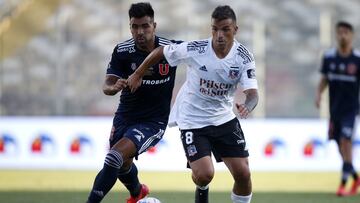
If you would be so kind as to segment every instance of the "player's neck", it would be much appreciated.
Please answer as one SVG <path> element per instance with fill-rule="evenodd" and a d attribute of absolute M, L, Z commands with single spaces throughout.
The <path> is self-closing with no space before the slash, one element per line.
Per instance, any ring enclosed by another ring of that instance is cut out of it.
<path fill-rule="evenodd" d="M 212 47 L 216 56 L 220 59 L 222 59 L 226 57 L 230 51 L 232 47 L 232 42 L 231 44 L 227 44 L 225 47 L 217 46 L 213 44 L 212 43 Z"/>
<path fill-rule="evenodd" d="M 141 46 L 137 45 L 137 48 L 142 51 L 150 53 L 151 51 L 155 49 L 155 43 L 153 42 L 151 43 L 144 45 L 146 46 Z"/>
<path fill-rule="evenodd" d="M 153 40 L 152 40 L 147 43 L 142 45 L 138 44 L 136 45 L 139 50 L 150 53 L 151 52 L 156 48 L 155 45 L 156 47 L 155 42 L 156 44 L 155 39 L 155 35 L 153 38 Z"/>
<path fill-rule="evenodd" d="M 347 46 L 343 47 L 338 47 L 337 52 L 338 50 L 339 55 L 345 57 L 349 56 L 352 52 L 352 47 L 350 46 Z"/>

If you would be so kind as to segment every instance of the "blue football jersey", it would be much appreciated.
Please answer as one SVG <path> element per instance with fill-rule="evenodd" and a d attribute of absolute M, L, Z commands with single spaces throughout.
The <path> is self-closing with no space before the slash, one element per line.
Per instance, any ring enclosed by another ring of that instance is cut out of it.
<path fill-rule="evenodd" d="M 324 54 L 321 72 L 327 79 L 329 86 L 330 112 L 331 117 L 340 119 L 350 113 L 358 114 L 359 104 L 359 92 L 360 70 L 360 52 L 356 50 L 353 50 L 351 55 L 347 57 L 343 57 L 339 55 L 336 49 L 330 49 Z"/>
<path fill-rule="evenodd" d="M 170 106 L 176 71 L 176 66 L 172 67 L 171 68 L 165 58 L 158 63 L 152 66 L 143 78 L 141 86 L 133 93 L 127 88 L 123 89 L 121 93 L 119 105 L 116 114 L 121 117 L 129 121 L 160 120 L 167 123 L 170 110 Z M 127 79 L 140 65 L 149 53 L 138 49 L 135 44 L 134 39 L 129 39 L 127 41 L 117 44 L 113 52 L 112 57 L 107 69 L 107 75 L 114 75 L 120 78 Z M 177 42 L 175 41 L 156 36 L 155 39 L 155 43 L 156 47 L 165 45 Z"/>

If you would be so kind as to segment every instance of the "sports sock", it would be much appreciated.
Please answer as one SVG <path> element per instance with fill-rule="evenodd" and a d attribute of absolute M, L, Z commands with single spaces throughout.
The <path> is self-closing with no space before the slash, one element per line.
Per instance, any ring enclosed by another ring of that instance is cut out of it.
<path fill-rule="evenodd" d="M 237 195 L 233 192 L 232 191 L 231 198 L 233 202 L 234 203 L 250 203 L 250 201 L 251 203 L 252 193 L 250 195 L 244 196 Z"/>
<path fill-rule="evenodd" d="M 352 176 L 354 180 L 358 180 L 359 178 L 358 174 L 357 174 L 355 170 L 353 174 L 352 175 Z"/>
<path fill-rule="evenodd" d="M 355 181 L 359 179 L 357 178 L 359 178 L 357 173 L 354 168 L 352 163 L 350 163 L 351 165 L 351 174 L 353 178 Z"/>
<path fill-rule="evenodd" d="M 126 171 L 119 171 L 118 176 L 118 178 L 124 185 L 128 190 L 129 191 L 131 196 L 136 197 L 140 194 L 141 186 L 138 177 L 138 171 L 136 166 L 133 162 L 132 164 L 128 170 Z"/>
<path fill-rule="evenodd" d="M 351 174 L 352 168 L 352 164 L 348 162 L 344 162 L 343 165 L 342 170 L 341 185 L 344 186 L 345 186 L 349 176 Z"/>
<path fill-rule="evenodd" d="M 121 167 L 123 163 L 123 159 L 121 154 L 115 150 L 110 150 L 106 156 L 105 161 L 103 168 L 97 175 L 95 179 L 93 187 L 89 195 L 87 203 L 97 203 L 101 201 L 107 193 L 108 193 L 115 183 L 117 179 L 118 171 Z"/>
<path fill-rule="evenodd" d="M 196 187 L 195 196 L 195 203 L 207 203 L 209 202 L 208 199 L 209 186 L 207 185 L 205 186 L 198 186 Z"/>

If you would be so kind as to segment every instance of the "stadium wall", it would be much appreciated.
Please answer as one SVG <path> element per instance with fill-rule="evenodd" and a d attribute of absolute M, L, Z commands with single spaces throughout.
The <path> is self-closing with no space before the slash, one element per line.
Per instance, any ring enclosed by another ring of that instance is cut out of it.
<path fill-rule="evenodd" d="M 105 155 L 109 147 L 108 142 L 112 122 L 112 118 L 107 117 L 3 117 L 0 120 L 0 169 L 66 169 L 95 170 L 102 167 Z M 340 170 L 341 162 L 335 143 L 327 141 L 327 121 L 315 119 L 269 119 L 263 120 L 249 119 L 241 121 L 250 154 L 250 165 L 253 171 L 336 171 Z M 156 171 L 179 171 L 186 170 L 186 162 L 179 136 L 179 131 L 176 127 L 167 129 L 163 140 L 154 148 L 140 156 L 137 165 L 141 170 Z M 354 160 L 356 167 L 360 168 L 360 133 L 356 131 L 354 139 Z M 217 170 L 225 170 L 225 165 L 216 163 Z"/>

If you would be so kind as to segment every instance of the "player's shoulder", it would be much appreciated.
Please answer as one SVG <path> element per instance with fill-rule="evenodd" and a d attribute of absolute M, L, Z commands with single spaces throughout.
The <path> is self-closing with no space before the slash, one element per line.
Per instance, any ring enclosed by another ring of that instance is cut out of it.
<path fill-rule="evenodd" d="M 162 46 L 168 45 L 171 44 L 178 44 L 182 42 L 183 41 L 175 40 L 174 40 L 158 36 L 157 35 L 159 45 Z"/>
<path fill-rule="evenodd" d="M 335 58 L 337 54 L 336 55 L 337 51 L 336 48 L 331 48 L 326 50 L 325 50 L 323 55 L 324 59 Z"/>
<path fill-rule="evenodd" d="M 245 64 L 250 63 L 254 61 L 254 57 L 250 50 L 244 45 L 239 42 L 235 40 L 234 42 L 236 47 L 236 49 L 235 54 L 241 57 L 238 57 L 241 59 L 243 64 Z"/>
<path fill-rule="evenodd" d="M 210 45 L 210 40 L 208 39 L 203 39 L 199 40 L 195 40 L 189 41 L 186 43 L 187 48 L 187 52 L 193 54 L 197 55 L 200 54 L 204 54 L 209 49 Z"/>
<path fill-rule="evenodd" d="M 114 50 L 117 53 L 121 55 L 122 54 L 126 54 L 135 52 L 135 42 L 133 38 L 129 39 L 123 42 L 117 44 Z"/>

